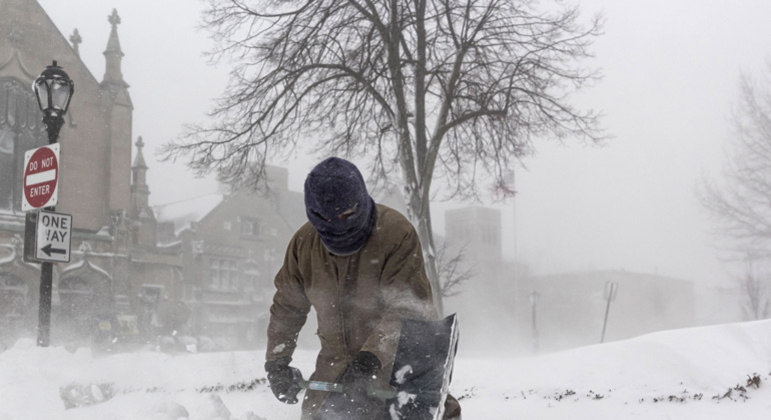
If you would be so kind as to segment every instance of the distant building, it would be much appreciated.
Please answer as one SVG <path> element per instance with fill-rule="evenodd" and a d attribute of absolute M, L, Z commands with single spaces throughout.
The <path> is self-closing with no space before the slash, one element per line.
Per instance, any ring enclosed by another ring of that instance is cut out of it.
<path fill-rule="evenodd" d="M 268 171 L 268 190 L 261 193 L 250 191 L 233 191 L 222 194 L 213 194 L 195 199 L 156 208 L 160 220 L 167 225 L 173 225 L 174 236 L 180 242 L 176 246 L 182 254 L 184 283 L 183 300 L 192 312 L 189 329 L 199 335 L 210 337 L 222 346 L 233 347 L 261 344 L 264 339 L 269 307 L 272 302 L 273 278 L 281 265 L 288 242 L 295 230 L 306 221 L 302 194 L 288 189 L 288 170 L 269 166 Z"/>
<path fill-rule="evenodd" d="M 626 338 L 658 330 L 691 326 L 696 324 L 693 283 L 689 281 L 656 275 L 621 271 L 570 272 L 558 275 L 540 276 L 525 275 L 511 262 L 504 261 L 501 256 L 502 233 L 500 212 L 495 209 L 474 206 L 446 211 L 445 220 L 446 239 L 451 256 L 463 252 L 463 266 L 471 269 L 474 276 L 461 286 L 460 294 L 445 300 L 446 312 L 459 312 L 464 338 L 461 344 L 472 348 L 495 343 L 501 348 L 531 351 L 535 347 L 541 350 L 555 350 L 600 342 L 607 303 L 604 293 L 608 284 L 615 283 L 617 288 L 610 305 L 605 335 L 605 341 Z"/>
<path fill-rule="evenodd" d="M 501 215 L 499 210 L 480 206 L 467 207 L 449 210 L 445 212 L 445 230 L 447 238 L 457 247 L 464 248 L 464 254 L 478 264 L 485 263 L 500 264 L 502 257 L 502 238 Z"/>
<path fill-rule="evenodd" d="M 445 231 L 446 239 L 445 260 L 449 260 L 460 254 L 462 258 L 456 272 L 467 271 L 473 275 L 456 289 L 457 295 L 446 298 L 444 304 L 446 313 L 458 313 L 463 337 L 460 347 L 485 347 L 490 343 L 496 343 L 500 349 L 509 348 L 515 345 L 513 333 L 515 324 L 514 310 L 517 294 L 513 265 L 502 260 L 502 240 L 501 215 L 499 210 L 480 206 L 471 206 L 445 211 Z"/>

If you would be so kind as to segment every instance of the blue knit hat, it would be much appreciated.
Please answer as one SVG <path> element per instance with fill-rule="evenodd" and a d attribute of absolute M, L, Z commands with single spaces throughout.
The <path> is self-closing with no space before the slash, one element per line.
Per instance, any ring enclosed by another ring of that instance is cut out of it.
<path fill-rule="evenodd" d="M 354 164 L 341 158 L 331 157 L 318 164 L 307 176 L 304 187 L 306 213 L 310 223 L 314 226 L 328 250 L 337 255 L 351 255 L 363 247 L 373 230 L 376 214 L 374 201 L 368 193 L 362 175 Z"/>

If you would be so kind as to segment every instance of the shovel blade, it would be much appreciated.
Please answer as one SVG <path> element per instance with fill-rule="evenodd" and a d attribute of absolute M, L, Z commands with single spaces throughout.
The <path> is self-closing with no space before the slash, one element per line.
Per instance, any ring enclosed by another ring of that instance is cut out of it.
<path fill-rule="evenodd" d="M 412 320 L 408 319 L 403 320 L 401 332 L 390 383 L 397 391 L 396 397 L 386 401 L 391 420 L 441 420 L 451 380 L 458 339 L 457 315 L 453 314 L 441 320 L 435 321 Z"/>

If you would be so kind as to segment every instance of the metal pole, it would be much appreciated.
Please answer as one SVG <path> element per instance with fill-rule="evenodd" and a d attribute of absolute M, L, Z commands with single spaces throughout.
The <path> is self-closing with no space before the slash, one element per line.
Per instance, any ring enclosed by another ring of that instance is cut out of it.
<path fill-rule="evenodd" d="M 39 316 L 37 345 L 41 347 L 48 347 L 50 343 L 50 336 L 52 297 L 52 284 L 53 262 L 41 262 L 40 288 L 39 305 Z M 47 128 L 49 140 L 49 145 L 57 143 L 59 131 L 64 121 L 62 116 L 58 115 L 54 117 L 47 115 L 42 119 Z M 55 206 L 45 207 L 45 210 L 55 211 Z"/>
<path fill-rule="evenodd" d="M 604 341 L 609 312 L 610 305 L 611 301 L 611 297 L 609 296 L 608 295 L 607 300 L 603 325 L 601 336 L 601 341 L 599 342 L 603 343 Z"/>
<path fill-rule="evenodd" d="M 57 143 L 60 129 L 64 124 L 63 116 L 67 111 L 74 92 L 74 84 L 67 74 L 57 64 L 56 60 L 53 60 L 52 65 L 47 67 L 33 83 L 32 88 L 37 98 L 40 109 L 44 114 L 42 120 L 47 130 L 49 145 Z M 41 262 L 41 268 L 39 301 L 38 346 L 47 347 L 50 342 L 50 330 L 53 262 Z M 45 210 L 55 211 L 55 206 L 45 207 Z M 41 97 L 41 89 L 45 89 L 46 94 Z"/>
<path fill-rule="evenodd" d="M 51 311 L 52 289 L 52 271 L 53 263 L 49 262 L 41 262 L 39 312 L 38 337 L 37 342 L 38 346 L 45 347 L 49 346 L 50 340 L 50 325 Z"/>
<path fill-rule="evenodd" d="M 610 303 L 614 299 L 618 288 L 618 284 L 614 281 L 608 281 L 605 286 L 605 290 L 606 306 L 603 324 L 600 343 L 604 342 L 609 313 Z"/>

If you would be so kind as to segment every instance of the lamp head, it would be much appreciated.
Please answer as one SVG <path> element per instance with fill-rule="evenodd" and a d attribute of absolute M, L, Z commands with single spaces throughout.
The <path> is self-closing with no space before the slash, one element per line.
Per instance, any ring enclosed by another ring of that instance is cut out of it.
<path fill-rule="evenodd" d="M 54 59 L 53 63 L 44 70 L 33 83 L 33 90 L 36 95 L 40 109 L 44 114 L 52 116 L 62 116 L 67 112 L 74 90 L 74 83 L 63 69 L 57 65 L 57 63 Z"/>

